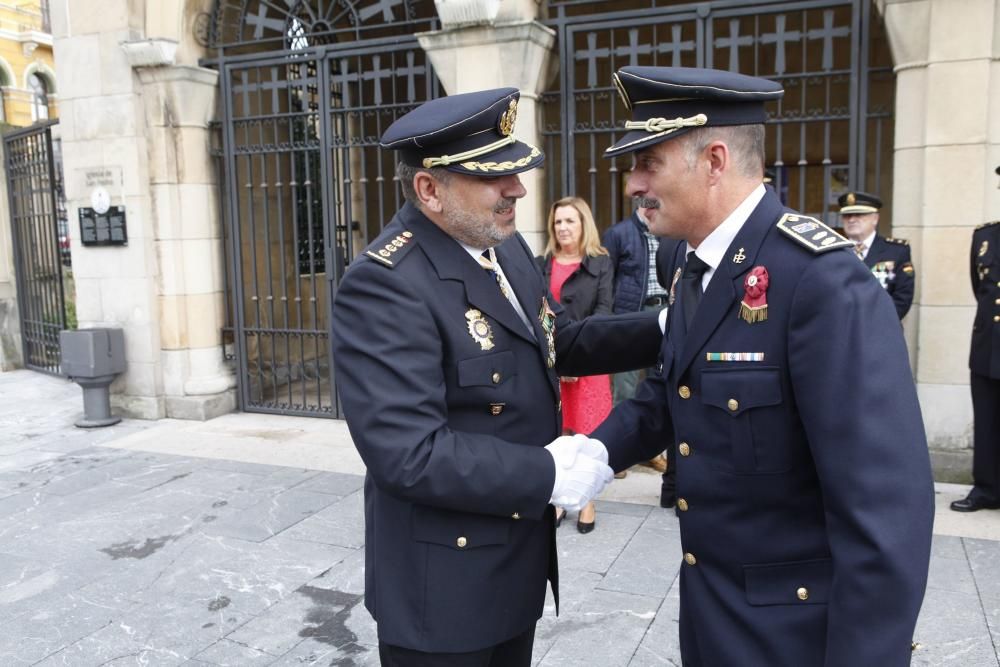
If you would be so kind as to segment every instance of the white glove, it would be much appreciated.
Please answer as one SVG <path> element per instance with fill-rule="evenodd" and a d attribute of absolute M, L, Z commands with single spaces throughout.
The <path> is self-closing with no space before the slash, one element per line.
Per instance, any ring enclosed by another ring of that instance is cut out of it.
<path fill-rule="evenodd" d="M 571 511 L 576 511 L 581 509 L 602 491 L 613 478 L 613 471 L 604 463 L 585 455 L 578 455 L 577 449 L 581 443 L 581 439 L 565 437 L 556 438 L 546 449 L 553 457 L 555 468 L 555 481 L 550 503 Z"/>
<path fill-rule="evenodd" d="M 609 460 L 607 449 L 601 441 L 577 433 L 573 438 L 579 440 L 579 454 L 587 456 L 602 463 L 607 464 Z"/>

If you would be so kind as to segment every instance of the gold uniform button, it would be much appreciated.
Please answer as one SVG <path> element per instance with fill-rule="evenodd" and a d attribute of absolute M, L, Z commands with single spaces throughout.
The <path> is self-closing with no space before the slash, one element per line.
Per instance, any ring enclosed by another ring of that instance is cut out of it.
<path fill-rule="evenodd" d="M 677 506 L 680 511 L 687 511 L 689 507 L 687 501 L 680 497 L 677 501 Z"/>
<path fill-rule="evenodd" d="M 678 447 L 680 455 L 685 457 L 689 456 L 691 452 L 691 449 L 688 443 L 685 442 L 681 442 Z"/>
<path fill-rule="evenodd" d="M 467 545 L 467 538 L 463 536 L 461 536 L 457 538 L 456 543 L 459 548 L 465 548 Z"/>
<path fill-rule="evenodd" d="M 520 520 L 521 517 L 520 516 L 518 512 L 514 512 L 511 516 L 512 519 L 515 520 Z"/>
<path fill-rule="evenodd" d="M 993 317 L 994 322 L 1000 322 L 1000 315 L 997 315 Z"/>
<path fill-rule="evenodd" d="M 727 406 L 729 410 L 734 412 L 739 409 L 739 402 L 735 399 L 732 398 L 727 401 Z"/>
<path fill-rule="evenodd" d="M 684 554 L 684 559 L 687 564 L 692 566 L 696 564 L 697 561 L 695 557 L 692 553 L 689 552 Z"/>
<path fill-rule="evenodd" d="M 499 384 L 501 380 L 501 374 L 498 372 L 494 372 L 491 377 L 493 384 Z"/>
<path fill-rule="evenodd" d="M 998 305 L 1000 305 L 1000 298 L 999 298 L 995 300 L 995 304 Z"/>
<path fill-rule="evenodd" d="M 685 385 L 681 385 L 678 390 L 679 395 L 683 399 L 689 399 L 691 395 L 691 391 L 689 387 Z"/>
<path fill-rule="evenodd" d="M 808 589 L 804 587 L 799 587 L 796 592 L 798 599 L 804 601 L 808 599 L 809 595 Z"/>

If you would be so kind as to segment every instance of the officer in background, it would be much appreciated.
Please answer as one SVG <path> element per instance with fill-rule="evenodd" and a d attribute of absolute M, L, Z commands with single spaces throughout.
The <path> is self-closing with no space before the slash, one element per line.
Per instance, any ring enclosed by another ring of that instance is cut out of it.
<path fill-rule="evenodd" d="M 914 294 L 915 277 L 908 240 L 884 237 L 876 233 L 880 210 L 883 204 L 880 198 L 872 194 L 855 191 L 842 194 L 838 199 L 841 220 L 846 237 L 854 243 L 854 252 L 872 272 L 891 297 L 901 321 L 911 307 Z"/>
<path fill-rule="evenodd" d="M 973 234 L 970 266 L 973 291 L 977 304 L 971 343 L 970 361 L 974 424 L 973 488 L 966 498 L 951 503 L 951 509 L 960 512 L 972 512 L 984 509 L 1000 509 L 1000 220 L 978 226 Z M 1000 167 L 996 171 L 1000 176 Z"/>
<path fill-rule="evenodd" d="M 624 67 L 613 81 L 633 117 L 606 156 L 635 153 L 626 191 L 647 208 L 651 233 L 683 239 L 666 271 L 677 278 L 661 350 L 660 372 L 647 378 L 633 399 L 620 404 L 591 437 L 605 444 L 615 471 L 646 457 L 667 442 L 677 442 L 677 489 L 682 551 L 679 628 L 682 663 L 688 667 L 726 665 L 871 665 L 899 667 L 910 664 L 911 642 L 927 579 L 934 507 L 929 454 L 902 331 L 890 300 L 853 253 L 853 245 L 820 221 L 785 209 L 774 190 L 763 185 L 766 106 L 784 93 L 777 82 L 716 70 L 662 67 Z"/>
<path fill-rule="evenodd" d="M 559 377 L 607 373 L 654 364 L 662 333 L 654 314 L 603 316 L 572 323 L 549 294 L 526 242 L 515 231 L 515 204 L 526 193 L 518 175 L 543 163 L 541 150 L 513 138 L 519 91 L 507 88 L 445 97 L 427 102 L 394 122 L 380 139 L 383 147 L 398 151 L 397 174 L 406 202 L 376 239 L 351 265 L 337 291 L 332 316 L 333 355 L 340 398 L 353 440 L 365 464 L 365 604 L 377 623 L 381 664 L 385 666 L 530 666 L 535 623 L 543 612 L 547 577 L 558 602 L 554 512 L 550 502 L 578 510 L 613 477 L 605 462 L 590 457 L 584 438 L 560 438 Z"/>

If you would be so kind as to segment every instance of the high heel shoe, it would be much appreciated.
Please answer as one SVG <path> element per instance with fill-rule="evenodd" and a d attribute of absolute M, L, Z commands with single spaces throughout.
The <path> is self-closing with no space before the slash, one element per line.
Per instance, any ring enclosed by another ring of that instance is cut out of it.
<path fill-rule="evenodd" d="M 596 522 L 596 511 L 592 502 L 591 502 L 581 510 L 577 523 L 577 529 L 579 533 L 584 534 L 590 533 L 594 530 Z M 589 523 L 582 520 L 583 515 L 590 513 L 592 519 Z"/>
<path fill-rule="evenodd" d="M 560 508 L 556 508 L 555 513 L 555 527 L 558 528 L 561 524 L 566 514 L 566 510 Z"/>
<path fill-rule="evenodd" d="M 596 520 L 588 523 L 577 520 L 577 528 L 578 532 L 582 534 L 586 534 L 593 531 L 596 524 Z"/>

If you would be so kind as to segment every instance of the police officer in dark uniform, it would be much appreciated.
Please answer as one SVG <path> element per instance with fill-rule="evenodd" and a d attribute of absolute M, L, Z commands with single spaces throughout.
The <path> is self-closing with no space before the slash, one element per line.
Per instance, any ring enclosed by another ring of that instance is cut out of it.
<path fill-rule="evenodd" d="M 915 277 L 908 240 L 881 236 L 876 232 L 879 219 L 879 210 L 883 204 L 879 197 L 865 192 L 854 191 L 842 194 L 839 198 L 841 220 L 846 237 L 853 242 L 855 253 L 872 272 L 892 299 L 900 321 L 912 306 L 915 284 Z"/>
<path fill-rule="evenodd" d="M 953 511 L 972 512 L 984 509 L 1000 509 L 1000 220 L 978 226 L 973 234 L 970 265 L 972 285 L 977 307 L 972 334 L 970 358 L 971 379 L 970 383 L 973 402 L 974 428 L 973 488 L 966 498 L 952 502 L 950 506 Z M 1000 166 L 995 170 L 1000 176 Z"/>
<path fill-rule="evenodd" d="M 677 488 L 682 550 L 679 631 L 684 666 L 902 666 L 910 663 L 911 641 L 927 579 L 934 509 L 930 461 L 905 343 L 892 303 L 853 252 L 853 244 L 819 221 L 784 208 L 774 190 L 763 185 L 765 105 L 784 93 L 777 82 L 722 71 L 688 68 L 624 67 L 615 76 L 615 85 L 634 118 L 606 156 L 635 153 L 627 190 L 648 213 L 652 233 L 683 239 L 667 269 L 675 298 L 668 314 L 658 373 L 647 378 L 634 399 L 620 404 L 591 436 L 607 445 L 611 466 L 619 471 L 669 442 L 677 442 Z"/>
<path fill-rule="evenodd" d="M 352 438 L 367 467 L 365 486 L 366 558 L 364 603 L 377 622 L 382 665 L 530 666 L 534 627 L 543 610 L 547 578 L 558 600 L 553 502 L 577 510 L 613 478 L 604 451 L 588 451 L 585 437 L 560 437 L 559 376 L 601 374 L 654 364 L 662 334 L 655 313 L 596 317 L 572 323 L 549 294 L 526 243 L 515 231 L 515 204 L 526 192 L 517 174 L 542 164 L 542 152 L 513 138 L 519 93 L 509 88 L 450 96 L 428 102 L 396 121 L 382 136 L 382 146 L 398 151 L 397 172 L 406 201 L 376 240 L 351 264 L 336 294 L 332 320 L 333 353 L 339 393 Z"/>

